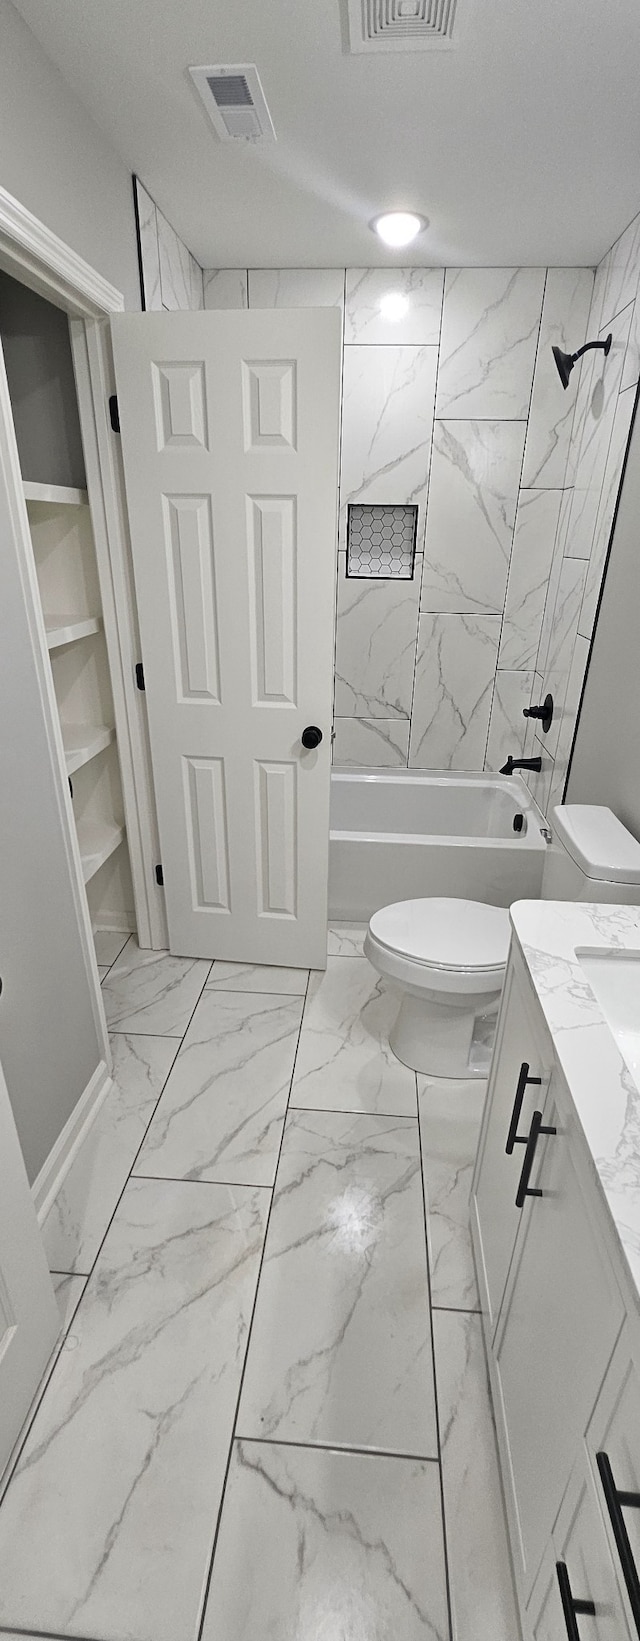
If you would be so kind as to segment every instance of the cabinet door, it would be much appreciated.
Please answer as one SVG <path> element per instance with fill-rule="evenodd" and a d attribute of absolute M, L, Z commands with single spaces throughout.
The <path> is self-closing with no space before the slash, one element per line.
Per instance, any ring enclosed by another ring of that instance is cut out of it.
<path fill-rule="evenodd" d="M 634 1637 L 640 1637 L 640 1389 L 639 1340 L 629 1323 L 624 1330 L 592 1417 L 587 1434 L 587 1446 L 595 1488 L 606 1527 L 613 1557 L 620 1574 L 630 1629 Z"/>
<path fill-rule="evenodd" d="M 527 1598 L 563 1496 L 623 1320 L 624 1305 L 605 1251 L 606 1229 L 603 1212 L 592 1188 L 587 1157 L 579 1143 L 575 1117 L 564 1120 L 556 1101 L 557 1085 L 554 1073 L 545 1112 L 545 1125 L 556 1130 L 539 1138 L 531 1185 L 542 1194 L 527 1201 L 510 1272 L 494 1350 L 495 1379 L 503 1429 L 504 1484 L 510 1497 L 514 1554 L 518 1579 Z M 570 1111 L 570 1100 L 565 1091 L 561 1110 Z M 586 1179 L 588 1195 L 583 1195 L 582 1176 Z"/>
<path fill-rule="evenodd" d="M 492 1333 L 497 1321 L 521 1214 L 514 1204 L 522 1166 L 524 1147 L 534 1109 L 543 1107 L 549 1076 L 550 1058 L 542 1022 L 537 1037 L 529 1020 L 521 984 L 512 959 L 507 972 L 472 1191 L 472 1213 L 479 1270 Z"/>
<path fill-rule="evenodd" d="M 573 1472 L 551 1541 L 545 1553 L 530 1605 L 530 1629 L 535 1641 L 574 1641 L 571 1626 L 572 1608 L 578 1635 L 586 1641 L 629 1641 L 630 1634 L 626 1620 L 620 1585 L 609 1547 L 592 1476 L 583 1451 Z M 583 1603 L 592 1603 L 595 1610 L 588 1613 L 575 1608 Z M 564 1604 L 560 1582 L 564 1583 Z"/>

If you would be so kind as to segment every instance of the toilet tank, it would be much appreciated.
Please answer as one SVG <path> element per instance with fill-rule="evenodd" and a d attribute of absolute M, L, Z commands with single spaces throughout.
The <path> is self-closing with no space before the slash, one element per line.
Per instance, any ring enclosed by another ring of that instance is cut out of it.
<path fill-rule="evenodd" d="M 542 898 L 549 899 L 626 904 L 640 904 L 640 844 L 607 807 L 586 805 L 562 805 L 553 809 L 551 816 L 552 841 L 547 850 L 543 875 Z"/>

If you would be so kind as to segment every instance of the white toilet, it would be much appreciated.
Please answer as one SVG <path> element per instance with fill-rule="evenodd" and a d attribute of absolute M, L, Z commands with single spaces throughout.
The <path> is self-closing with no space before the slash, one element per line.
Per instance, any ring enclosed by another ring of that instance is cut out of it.
<path fill-rule="evenodd" d="M 389 1040 L 396 1057 L 412 1069 L 439 1077 L 466 1078 L 487 1076 L 510 940 L 509 911 L 475 901 L 432 898 L 404 901 L 381 909 L 371 917 L 363 951 L 377 972 L 401 993 L 400 1009 Z M 552 810 L 552 838 L 545 861 L 542 895 L 545 899 L 640 904 L 640 845 L 607 807 L 566 805 Z"/>

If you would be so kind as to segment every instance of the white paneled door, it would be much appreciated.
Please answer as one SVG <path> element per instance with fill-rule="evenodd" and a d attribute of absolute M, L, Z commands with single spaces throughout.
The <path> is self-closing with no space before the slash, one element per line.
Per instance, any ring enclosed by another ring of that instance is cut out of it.
<path fill-rule="evenodd" d="M 330 760 L 341 342 L 340 313 L 330 310 L 120 314 L 112 322 L 121 431 L 171 951 L 178 954 L 300 966 L 325 966 L 326 941 Z M 319 745 L 305 747 L 303 731 L 320 730 Z"/>
<path fill-rule="evenodd" d="M 60 1331 L 60 1319 L 3 1074 L 0 1066 L 0 1477 L 4 1470 Z"/>

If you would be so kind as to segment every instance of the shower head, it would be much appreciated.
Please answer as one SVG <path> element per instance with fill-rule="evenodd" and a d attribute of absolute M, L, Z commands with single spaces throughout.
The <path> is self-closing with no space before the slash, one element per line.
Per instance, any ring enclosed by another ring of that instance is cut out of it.
<path fill-rule="evenodd" d="M 573 354 L 564 353 L 558 346 L 553 345 L 552 350 L 562 385 L 565 390 L 568 386 L 570 375 L 577 360 L 586 352 L 593 349 L 600 349 L 607 357 L 612 344 L 612 334 L 609 334 L 605 341 L 595 341 L 586 344 Z"/>

